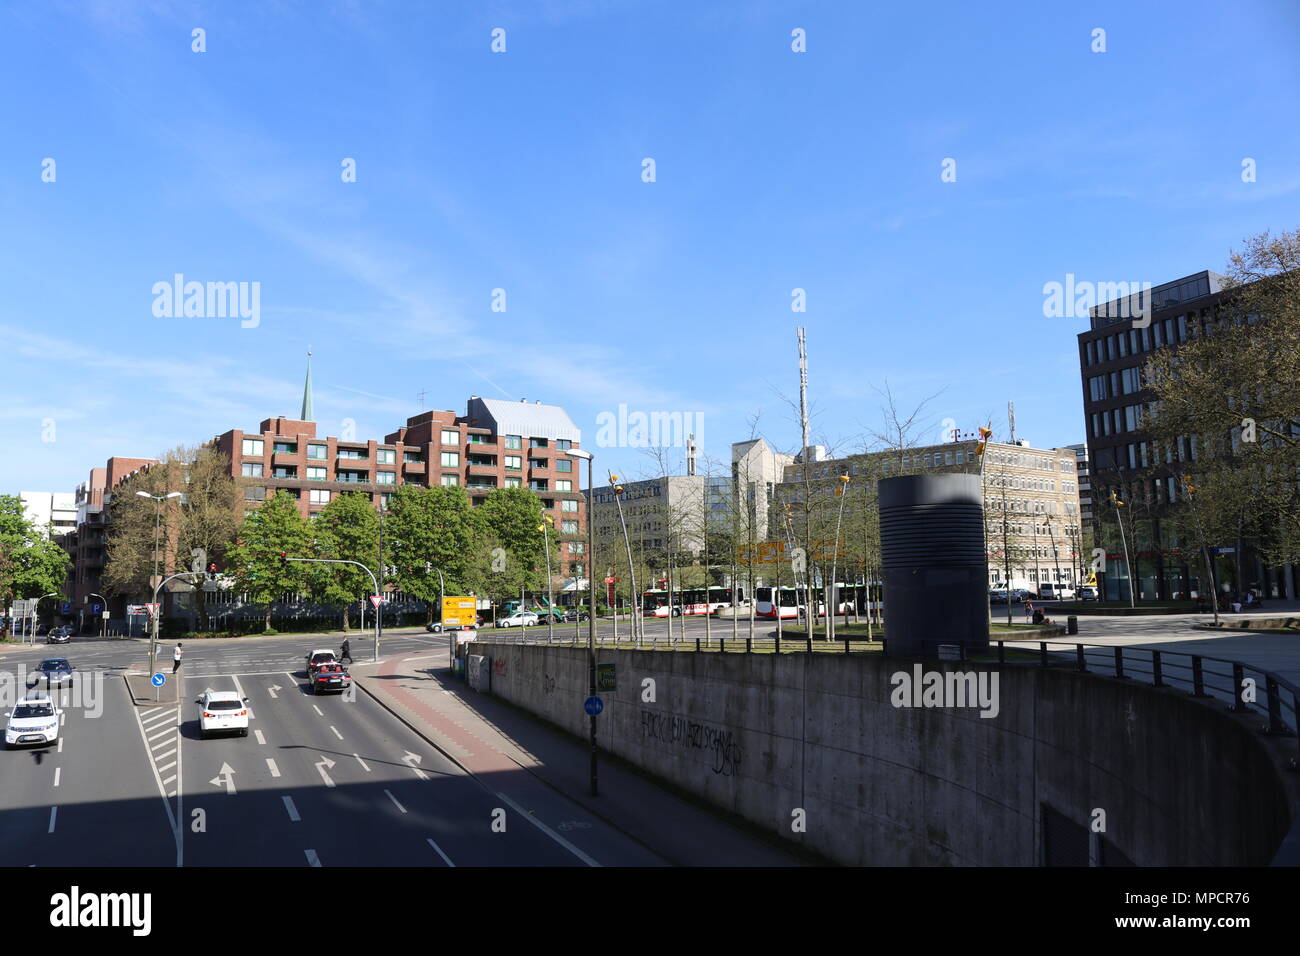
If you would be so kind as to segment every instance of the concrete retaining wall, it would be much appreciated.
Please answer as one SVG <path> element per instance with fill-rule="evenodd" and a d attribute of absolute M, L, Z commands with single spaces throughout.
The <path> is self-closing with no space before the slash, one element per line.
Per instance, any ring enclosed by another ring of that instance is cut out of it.
<path fill-rule="evenodd" d="M 1178 692 L 1063 670 L 929 661 L 926 671 L 985 671 L 997 680 L 997 716 L 985 719 L 974 709 L 893 707 L 891 676 L 914 665 L 864 654 L 729 654 L 601 649 L 597 659 L 616 664 L 618 690 L 601 692 L 606 708 L 599 721 L 599 745 L 688 791 L 841 863 L 853 865 L 1037 865 L 1045 859 L 1041 821 L 1047 807 L 1083 826 L 1105 812 L 1105 841 L 1139 865 L 1266 865 L 1292 824 L 1295 785 L 1278 771 L 1280 755 L 1245 722 Z M 492 658 L 491 692 L 585 738 L 588 673 L 586 649 L 479 642 L 474 650 Z"/>

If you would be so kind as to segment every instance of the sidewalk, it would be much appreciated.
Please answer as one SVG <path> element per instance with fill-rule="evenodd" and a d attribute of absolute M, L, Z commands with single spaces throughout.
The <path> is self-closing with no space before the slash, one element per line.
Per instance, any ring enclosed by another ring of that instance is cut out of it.
<path fill-rule="evenodd" d="M 602 752 L 599 772 L 600 796 L 589 797 L 589 751 L 586 744 L 489 695 L 481 695 L 451 676 L 445 653 L 398 657 L 352 667 L 351 673 L 362 690 L 473 775 L 489 775 L 524 769 L 538 785 L 549 787 L 676 866 L 793 866 L 809 864 L 796 847 L 783 848 L 776 836 L 730 822 L 723 813 L 679 796 L 636 772 L 626 764 Z"/>

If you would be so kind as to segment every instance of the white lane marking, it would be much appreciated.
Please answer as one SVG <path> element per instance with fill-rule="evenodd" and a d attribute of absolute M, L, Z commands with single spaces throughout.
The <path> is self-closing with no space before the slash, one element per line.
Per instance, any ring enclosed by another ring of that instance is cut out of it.
<path fill-rule="evenodd" d="M 331 724 L 330 728 L 335 734 L 339 740 L 343 740 L 344 738 L 342 734 Z"/>
<path fill-rule="evenodd" d="M 172 761 L 168 763 L 159 767 L 159 771 L 164 773 L 176 766 L 176 761 Z"/>
<path fill-rule="evenodd" d="M 291 797 L 285 794 L 282 798 L 289 817 L 292 822 L 300 822 L 301 818 Z"/>
<path fill-rule="evenodd" d="M 265 745 L 265 740 L 262 731 L 258 729 L 254 731 L 255 737 L 259 745 Z"/>
<path fill-rule="evenodd" d="M 163 780 L 163 783 L 169 785 L 176 781 L 176 776 L 172 775 L 167 777 Z"/>
<path fill-rule="evenodd" d="M 177 848 L 177 865 L 179 866 L 182 859 L 181 838 L 177 822 L 180 808 L 178 799 L 175 808 L 170 799 L 169 787 L 177 779 L 174 775 L 164 780 L 153 758 L 145 728 L 143 717 L 139 709 L 133 707 L 139 731 L 149 757 L 150 770 L 153 774 L 172 829 Z M 163 712 L 178 715 L 178 708 L 164 708 Z"/>
<path fill-rule="evenodd" d="M 305 853 L 309 866 L 316 867 L 321 867 L 321 864 L 315 850 L 309 849 L 305 851 Z"/>
<path fill-rule="evenodd" d="M 422 780 L 428 779 L 426 773 L 416 765 L 422 760 L 421 756 L 409 751 L 402 759 L 416 774 Z"/>
<path fill-rule="evenodd" d="M 151 747 L 156 745 L 154 742 L 165 737 L 175 729 L 171 725 L 167 725 L 155 730 L 149 732 L 147 737 Z"/>
<path fill-rule="evenodd" d="M 403 815 L 408 812 L 392 793 L 387 789 L 383 792 L 385 792 L 390 799 Z"/>
<path fill-rule="evenodd" d="M 315 764 L 326 786 L 333 788 L 335 784 L 325 770 L 335 767 L 335 763 L 327 756 L 322 755 L 323 759 Z"/>
<path fill-rule="evenodd" d="M 537 827 L 556 842 L 591 867 L 601 867 L 599 863 L 568 841 L 521 807 L 514 801 L 503 793 L 498 792 L 497 796 L 515 810 L 520 816 Z"/>
<path fill-rule="evenodd" d="M 454 867 L 455 865 L 450 859 L 431 838 L 427 838 L 427 843 L 439 854 L 449 867 Z"/>
<path fill-rule="evenodd" d="M 142 722 L 147 727 L 151 727 L 159 725 L 159 720 L 164 722 L 170 717 L 172 708 L 167 707 L 159 709 L 150 709 L 143 711 L 144 716 Z"/>
<path fill-rule="evenodd" d="M 60 736 L 57 742 L 57 752 L 62 753 L 63 749 L 64 737 Z"/>
<path fill-rule="evenodd" d="M 364 760 L 360 758 L 358 754 L 354 753 L 353 755 L 358 761 L 366 772 L 372 772 L 368 766 Z"/>
<path fill-rule="evenodd" d="M 55 769 L 54 781 L 53 786 L 57 788 L 60 784 L 61 772 L 61 767 Z"/>
<path fill-rule="evenodd" d="M 153 758 L 157 761 L 160 760 L 164 760 L 176 754 L 176 747 L 172 745 L 171 749 L 163 753 L 155 753 Z"/>
<path fill-rule="evenodd" d="M 223 762 L 221 769 L 216 777 L 209 781 L 211 785 L 224 788 L 227 795 L 234 795 L 237 793 L 233 779 L 235 772 L 228 763 Z"/>
<path fill-rule="evenodd" d="M 318 705 L 312 704 L 313 708 L 319 716 L 324 716 Z"/>
<path fill-rule="evenodd" d="M 246 695 L 239 681 L 237 676 L 232 674 L 231 676 L 241 700 L 246 697 Z M 248 712 L 248 716 L 250 720 L 255 719 L 255 714 L 251 704 L 246 704 L 246 708 Z"/>
<path fill-rule="evenodd" d="M 273 759 L 268 758 L 266 761 L 272 777 L 277 778 L 281 776 L 277 766 Z"/>
<path fill-rule="evenodd" d="M 55 829 L 57 812 L 58 806 L 52 806 L 51 811 L 49 825 L 47 833 L 53 833 Z"/>

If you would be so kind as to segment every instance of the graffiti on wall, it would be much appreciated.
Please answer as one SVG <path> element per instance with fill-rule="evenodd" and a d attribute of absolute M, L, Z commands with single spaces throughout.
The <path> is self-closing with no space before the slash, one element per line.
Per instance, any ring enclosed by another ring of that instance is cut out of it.
<path fill-rule="evenodd" d="M 743 754 L 733 731 L 673 715 L 667 715 L 643 709 L 641 715 L 643 739 L 653 739 L 669 745 L 704 751 L 711 754 L 712 760 L 711 768 L 716 775 L 732 776 L 738 773 Z"/>

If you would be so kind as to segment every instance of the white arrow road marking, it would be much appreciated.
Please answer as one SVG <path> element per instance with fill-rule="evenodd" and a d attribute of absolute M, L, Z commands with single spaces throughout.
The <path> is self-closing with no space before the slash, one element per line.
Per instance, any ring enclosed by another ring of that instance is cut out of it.
<path fill-rule="evenodd" d="M 366 772 L 371 772 L 369 767 L 362 758 L 360 758 L 358 754 L 354 753 L 353 755 L 358 761 L 362 767 Z"/>
<path fill-rule="evenodd" d="M 285 794 L 282 798 L 291 822 L 300 822 L 301 818 L 291 797 Z"/>
<path fill-rule="evenodd" d="M 236 791 L 233 779 L 235 771 L 230 767 L 228 763 L 223 763 L 221 770 L 218 775 L 210 781 L 211 785 L 220 787 L 224 785 L 227 795 L 234 795 Z"/>
<path fill-rule="evenodd" d="M 427 775 L 416 765 L 423 760 L 421 756 L 408 751 L 404 757 L 402 758 L 403 762 L 407 763 L 421 780 L 427 779 Z"/>
<path fill-rule="evenodd" d="M 274 685 L 267 688 L 270 694 L 273 699 L 278 699 L 278 695 L 277 692 L 282 689 L 279 685 Z"/>
<path fill-rule="evenodd" d="M 336 764 L 327 756 L 322 755 L 323 759 L 315 764 L 315 765 L 327 787 L 335 787 L 334 783 L 325 770 L 332 769 Z"/>
<path fill-rule="evenodd" d="M 450 868 L 456 866 L 443 851 L 438 846 L 431 837 L 426 839 L 428 843 L 440 856 L 447 864 Z"/>
<path fill-rule="evenodd" d="M 391 792 L 387 789 L 383 792 L 385 792 L 390 799 L 403 815 L 408 812 Z"/>
<path fill-rule="evenodd" d="M 47 833 L 53 833 L 55 830 L 57 812 L 58 806 L 51 806 L 51 812 L 49 826 Z"/>
<path fill-rule="evenodd" d="M 254 731 L 255 737 L 259 745 L 265 745 L 265 740 L 262 731 L 259 729 Z"/>
<path fill-rule="evenodd" d="M 272 777 L 277 778 L 281 776 L 277 766 L 273 759 L 268 758 L 266 761 Z"/>
<path fill-rule="evenodd" d="M 304 852 L 309 865 L 313 867 L 321 867 L 321 864 L 315 850 L 309 849 Z"/>

